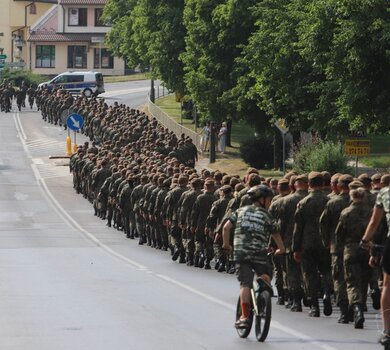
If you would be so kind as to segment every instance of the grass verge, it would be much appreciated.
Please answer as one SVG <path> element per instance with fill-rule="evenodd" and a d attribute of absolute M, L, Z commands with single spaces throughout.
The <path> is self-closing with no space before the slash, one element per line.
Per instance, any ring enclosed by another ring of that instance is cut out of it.
<path fill-rule="evenodd" d="M 390 168 L 390 156 L 384 155 L 371 155 L 373 156 L 363 157 L 359 158 L 359 162 L 360 162 L 367 166 L 375 168 Z"/>
<path fill-rule="evenodd" d="M 232 147 L 227 147 L 225 154 L 222 158 L 218 153 L 217 156 L 217 162 L 209 164 L 207 161 L 208 153 L 203 154 L 202 164 L 203 162 L 207 168 L 214 170 L 219 170 L 231 174 L 236 174 L 241 176 L 245 175 L 249 165 L 241 159 L 239 148 L 241 142 L 247 139 L 253 135 L 254 130 L 250 125 L 240 122 L 242 123 L 234 123 L 232 129 L 232 134 L 231 139 Z M 169 95 L 167 96 L 156 99 L 156 105 L 166 112 L 168 115 L 178 123 L 196 132 L 201 132 L 202 127 L 195 128 L 195 124 L 190 119 L 181 118 L 180 103 L 175 101 L 175 95 Z M 267 177 L 282 177 L 282 172 L 275 170 L 260 170 L 262 176 Z"/>

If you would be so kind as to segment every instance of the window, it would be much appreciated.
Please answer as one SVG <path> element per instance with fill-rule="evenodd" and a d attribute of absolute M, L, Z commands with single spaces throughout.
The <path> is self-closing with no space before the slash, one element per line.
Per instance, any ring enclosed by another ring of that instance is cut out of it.
<path fill-rule="evenodd" d="M 36 68 L 55 68 L 55 46 L 53 45 L 36 45 Z"/>
<path fill-rule="evenodd" d="M 114 59 L 110 52 L 107 49 L 103 48 L 101 50 L 101 54 L 99 48 L 95 48 L 94 51 L 94 68 L 111 68 L 111 70 L 114 66 Z M 100 60 L 100 65 L 99 63 Z"/>
<path fill-rule="evenodd" d="M 87 47 L 85 46 L 68 46 L 68 68 L 86 68 L 87 66 Z"/>
<path fill-rule="evenodd" d="M 68 25 L 71 26 L 87 26 L 87 8 L 69 8 L 68 15 Z"/>
<path fill-rule="evenodd" d="M 103 8 L 95 8 L 95 26 L 97 27 L 101 26 L 100 27 L 108 26 L 108 24 L 107 24 L 103 21 L 101 17 L 102 17 L 103 13 Z"/>

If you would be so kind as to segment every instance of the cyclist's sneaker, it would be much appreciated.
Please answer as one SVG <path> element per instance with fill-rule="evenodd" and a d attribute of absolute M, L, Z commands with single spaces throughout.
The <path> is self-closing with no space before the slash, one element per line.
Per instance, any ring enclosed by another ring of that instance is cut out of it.
<path fill-rule="evenodd" d="M 248 318 L 244 319 L 241 319 L 241 318 L 235 322 L 235 328 L 238 329 L 243 329 L 248 328 L 250 324 L 249 325 L 249 320 Z"/>
<path fill-rule="evenodd" d="M 390 344 L 390 331 L 384 331 L 378 342 L 382 345 L 385 346 L 389 346 Z"/>

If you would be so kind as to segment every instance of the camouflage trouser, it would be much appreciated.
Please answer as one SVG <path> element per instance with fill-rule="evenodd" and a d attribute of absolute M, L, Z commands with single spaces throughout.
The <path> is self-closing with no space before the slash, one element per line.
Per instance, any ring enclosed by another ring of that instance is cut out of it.
<path fill-rule="evenodd" d="M 321 283 L 319 271 L 323 279 L 324 290 L 330 290 L 332 285 L 330 257 L 329 253 L 323 248 L 314 248 L 312 249 L 307 249 L 302 252 L 302 263 L 301 261 L 302 274 L 305 285 L 305 288 L 307 292 L 307 297 L 311 300 L 316 300 L 321 287 Z"/>
<path fill-rule="evenodd" d="M 193 259 L 195 252 L 195 246 L 194 235 L 191 231 L 190 228 L 187 228 L 183 230 L 183 243 L 185 250 L 187 256 L 191 259 Z"/>
<path fill-rule="evenodd" d="M 204 227 L 196 231 L 195 236 L 195 256 L 201 256 L 203 253 L 206 258 L 206 260 L 211 261 L 214 257 L 213 241 L 210 237 L 205 235 L 204 231 Z"/>
<path fill-rule="evenodd" d="M 135 213 L 136 227 L 137 231 L 140 236 L 145 236 L 145 224 L 144 219 L 140 213 Z"/>
<path fill-rule="evenodd" d="M 184 255 L 185 249 L 184 251 L 182 231 L 177 222 L 173 222 L 169 232 L 169 237 L 171 246 L 182 250 Z"/>
<path fill-rule="evenodd" d="M 136 230 L 136 226 L 135 213 L 131 210 L 129 214 L 129 219 L 131 230 L 134 232 Z"/>
<path fill-rule="evenodd" d="M 347 302 L 348 298 L 345 280 L 344 275 L 344 267 L 342 254 L 331 254 L 332 274 L 334 291 L 336 298 L 337 305 L 340 305 L 340 302 Z"/>
<path fill-rule="evenodd" d="M 225 259 L 225 253 L 222 248 L 223 241 L 221 235 L 217 235 L 215 241 L 214 239 L 214 243 L 213 247 L 215 256 L 219 261 L 224 261 Z"/>
<path fill-rule="evenodd" d="M 166 227 L 163 224 L 162 220 L 160 219 L 159 218 L 156 224 L 156 240 L 161 243 L 163 247 L 168 247 L 168 236 Z"/>
<path fill-rule="evenodd" d="M 367 295 L 367 291 L 368 283 L 370 276 L 370 268 L 368 264 L 369 258 L 368 252 L 363 250 L 359 248 L 358 244 L 353 244 L 355 245 L 346 246 L 344 250 L 344 263 L 345 279 L 349 303 L 350 305 L 357 304 L 364 305 Z"/>
<path fill-rule="evenodd" d="M 275 287 L 276 287 L 278 291 L 284 289 L 288 289 L 288 284 L 286 270 L 286 261 L 285 256 L 281 255 L 282 256 L 273 256 L 273 262 L 275 281 Z"/>
<path fill-rule="evenodd" d="M 293 255 L 291 252 L 286 255 L 287 282 L 288 286 L 290 290 L 297 292 L 301 290 L 302 282 L 302 274 L 300 264 L 299 264 L 293 259 Z"/>

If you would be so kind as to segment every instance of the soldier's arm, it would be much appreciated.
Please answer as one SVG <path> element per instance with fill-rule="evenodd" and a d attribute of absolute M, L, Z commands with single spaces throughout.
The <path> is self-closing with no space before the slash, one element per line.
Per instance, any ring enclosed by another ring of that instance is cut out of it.
<path fill-rule="evenodd" d="M 330 245 L 331 235 L 329 228 L 330 228 L 330 218 L 329 207 L 328 203 L 325 208 L 320 218 L 320 236 L 325 247 L 329 248 Z"/>
<path fill-rule="evenodd" d="M 301 205 L 300 207 L 299 203 L 294 216 L 294 227 L 292 245 L 292 251 L 295 252 L 300 252 L 302 248 L 303 227 L 303 215 Z"/>

